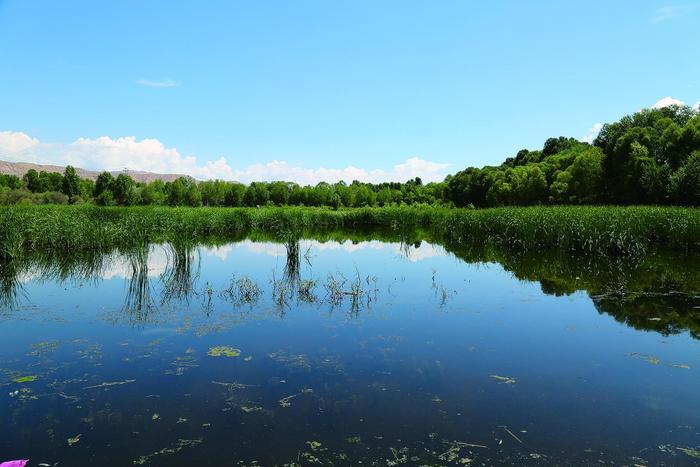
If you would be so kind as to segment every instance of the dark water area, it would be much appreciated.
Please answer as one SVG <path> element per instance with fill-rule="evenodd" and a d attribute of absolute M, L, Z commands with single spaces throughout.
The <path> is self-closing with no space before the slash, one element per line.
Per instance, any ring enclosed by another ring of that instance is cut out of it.
<path fill-rule="evenodd" d="M 155 466 L 290 465 L 697 465 L 700 458 L 700 258 L 659 253 L 627 260 L 545 254 L 522 254 L 418 241 L 353 241 L 298 240 L 279 243 L 246 240 L 215 245 L 151 245 L 141 249 L 84 255 L 43 255 L 3 264 L 0 276 L 0 460 L 31 458 L 30 466 L 150 465 Z"/>

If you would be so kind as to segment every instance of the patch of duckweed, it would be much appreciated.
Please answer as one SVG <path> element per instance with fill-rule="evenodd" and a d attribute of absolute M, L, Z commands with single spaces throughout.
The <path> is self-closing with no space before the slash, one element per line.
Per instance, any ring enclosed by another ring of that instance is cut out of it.
<path fill-rule="evenodd" d="M 211 347 L 207 353 L 207 355 L 214 357 L 227 357 L 231 358 L 240 356 L 241 352 L 240 350 L 229 346 L 214 346 L 216 347 Z"/>

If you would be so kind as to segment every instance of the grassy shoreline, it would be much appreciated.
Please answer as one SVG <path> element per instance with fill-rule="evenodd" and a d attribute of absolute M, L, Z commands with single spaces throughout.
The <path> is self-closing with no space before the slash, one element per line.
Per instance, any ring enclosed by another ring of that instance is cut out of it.
<path fill-rule="evenodd" d="M 270 234 L 276 238 L 303 237 L 305 231 L 322 231 L 368 229 L 380 229 L 409 234 L 420 228 L 433 240 L 462 244 L 473 242 L 497 245 L 523 251 L 546 249 L 584 253 L 612 255 L 637 255 L 657 248 L 700 251 L 700 210 L 695 208 L 665 207 L 618 207 L 606 206 L 512 207 L 481 209 L 457 209 L 426 207 L 402 207 L 364 208 L 333 210 L 321 208 L 284 207 L 244 208 L 99 207 L 84 206 L 9 206 L 0 208 L 0 258 L 11 258 L 25 251 L 48 250 L 75 251 L 126 247 L 151 242 L 201 241 L 209 237 L 233 238 L 256 233 Z"/>

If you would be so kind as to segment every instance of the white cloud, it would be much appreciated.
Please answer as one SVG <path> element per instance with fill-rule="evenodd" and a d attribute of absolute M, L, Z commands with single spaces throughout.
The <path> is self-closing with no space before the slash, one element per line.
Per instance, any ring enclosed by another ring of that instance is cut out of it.
<path fill-rule="evenodd" d="M 654 104 L 651 108 L 654 109 L 658 109 L 671 106 L 671 105 L 675 105 L 682 106 L 686 104 L 682 101 L 669 96 L 668 96 L 661 99 Z"/>
<path fill-rule="evenodd" d="M 226 261 L 229 255 L 233 250 L 233 246 L 229 244 L 225 245 L 209 247 L 203 247 L 203 252 L 208 256 L 218 257 L 221 261 Z"/>
<path fill-rule="evenodd" d="M 357 242 L 347 241 L 340 242 L 334 241 L 321 242 L 314 240 L 302 240 L 300 248 L 303 252 L 310 248 L 312 253 L 316 251 L 341 251 L 351 254 L 359 251 L 372 250 L 390 250 L 397 256 L 415 262 L 434 257 L 447 256 L 447 252 L 443 247 L 423 241 L 419 247 L 412 245 L 407 246 L 396 242 L 390 243 L 373 240 Z M 239 248 L 244 248 L 248 251 L 255 254 L 263 254 L 275 257 L 286 257 L 286 250 L 283 244 L 268 242 L 253 242 L 248 239 L 235 245 Z"/>
<path fill-rule="evenodd" d="M 688 12 L 691 8 L 687 6 L 665 6 L 657 9 L 651 19 L 652 23 L 658 23 L 663 22 L 677 18 L 682 16 Z"/>
<path fill-rule="evenodd" d="M 595 123 L 588 131 L 588 133 L 580 139 L 580 141 L 589 143 L 590 144 L 594 141 L 603 127 L 603 123 Z"/>
<path fill-rule="evenodd" d="M 310 168 L 292 165 L 287 162 L 278 160 L 250 165 L 243 168 L 234 168 L 224 156 L 212 161 L 201 162 L 194 156 L 183 155 L 175 148 L 169 148 L 156 139 L 137 140 L 133 135 L 114 139 L 107 136 L 95 138 L 79 138 L 71 143 L 44 143 L 24 133 L 14 132 L 0 132 L 0 154 L 4 159 L 61 165 L 70 165 L 92 170 L 119 170 L 124 169 L 163 173 L 185 174 L 200 179 L 214 179 L 235 180 L 243 182 L 285 180 L 305 184 L 315 184 L 320 181 L 335 182 L 341 180 L 349 182 L 356 180 L 369 182 L 398 181 L 402 182 L 418 176 L 426 182 L 443 180 L 449 165 L 412 157 L 388 170 L 359 168 L 351 165 L 341 168 Z"/>
<path fill-rule="evenodd" d="M 700 101 L 699 101 L 695 103 L 692 108 L 693 108 L 693 110 L 700 112 Z"/>
<path fill-rule="evenodd" d="M 158 88 L 167 88 L 176 87 L 180 85 L 177 81 L 167 78 L 169 79 L 158 80 L 142 79 L 137 80 L 137 84 L 147 87 Z"/>
<path fill-rule="evenodd" d="M 8 131 L 0 131 L 0 157 L 6 157 L 24 153 L 39 144 L 38 140 L 24 133 Z"/>
<path fill-rule="evenodd" d="M 263 164 L 253 164 L 242 170 L 236 170 L 231 173 L 229 178 L 244 182 L 259 181 L 292 180 L 302 184 L 315 184 L 320 181 L 335 182 L 342 180 L 349 182 L 356 180 L 367 182 L 398 181 L 403 182 L 412 178 L 419 177 L 426 182 L 443 180 L 446 174 L 446 170 L 449 165 L 425 160 L 417 157 L 413 157 L 400 164 L 393 166 L 390 170 L 376 169 L 369 170 L 350 165 L 343 168 L 330 168 L 322 167 L 314 169 L 291 165 L 284 161 L 274 161 Z"/>

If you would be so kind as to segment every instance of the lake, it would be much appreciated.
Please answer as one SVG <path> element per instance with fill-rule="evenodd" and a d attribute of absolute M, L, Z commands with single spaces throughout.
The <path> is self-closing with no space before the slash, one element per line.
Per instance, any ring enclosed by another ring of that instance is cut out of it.
<path fill-rule="evenodd" d="M 304 239 L 280 243 L 248 240 L 206 245 L 153 245 L 129 251 L 79 255 L 33 255 L 18 264 L 2 264 L 0 323 L 0 460 L 31 458 L 30 466 L 150 465 L 154 466 L 363 465 L 696 465 L 700 460 L 700 258 L 660 252 L 632 260 L 496 251 L 463 246 L 369 236 L 352 240 Z"/>

